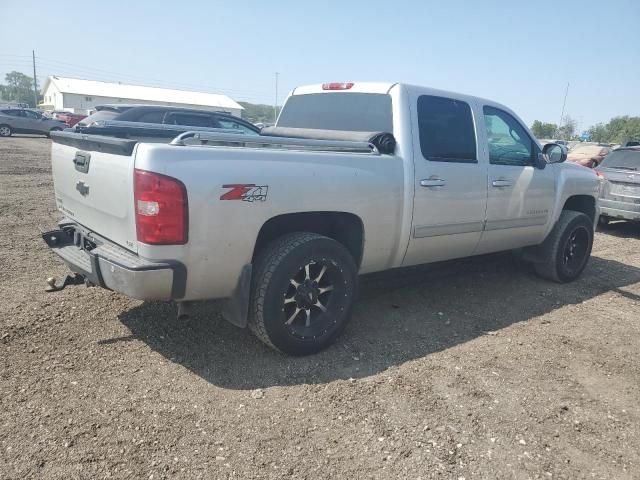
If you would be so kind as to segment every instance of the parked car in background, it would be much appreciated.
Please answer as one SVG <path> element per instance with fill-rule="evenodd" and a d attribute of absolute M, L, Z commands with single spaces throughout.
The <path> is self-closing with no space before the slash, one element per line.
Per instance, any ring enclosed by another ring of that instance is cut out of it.
<path fill-rule="evenodd" d="M 80 121 L 87 117 L 86 115 L 72 113 L 70 112 L 66 112 L 62 113 L 59 113 L 55 118 L 58 120 L 65 122 L 67 126 L 72 127 Z"/>
<path fill-rule="evenodd" d="M 97 107 L 98 111 L 78 123 L 79 127 L 88 126 L 100 126 L 101 122 L 111 121 L 166 125 L 187 126 L 233 130 L 246 134 L 259 134 L 260 128 L 248 122 L 230 114 L 205 110 L 166 106 L 148 105 L 120 105 L 118 106 L 107 106 Z"/>
<path fill-rule="evenodd" d="M 69 113 L 69 112 L 62 110 L 52 110 L 54 111 L 42 112 L 47 116 L 54 119 L 58 119 L 58 115 L 61 115 Z"/>
<path fill-rule="evenodd" d="M 567 161 L 573 162 L 589 168 L 593 168 L 599 165 L 607 154 L 611 153 L 611 147 L 591 144 L 590 144 L 588 145 L 579 145 L 573 148 L 568 154 Z"/>
<path fill-rule="evenodd" d="M 601 213 L 600 224 L 605 225 L 613 218 L 640 221 L 640 146 L 620 147 L 606 156 L 600 165 L 595 170 L 603 180 L 600 196 Z"/>
<path fill-rule="evenodd" d="M 67 124 L 59 120 L 47 118 L 39 112 L 31 109 L 17 108 L 0 110 L 0 137 L 8 137 L 15 133 L 23 133 L 42 134 L 48 136 L 53 131 L 59 131 L 67 128 Z"/>

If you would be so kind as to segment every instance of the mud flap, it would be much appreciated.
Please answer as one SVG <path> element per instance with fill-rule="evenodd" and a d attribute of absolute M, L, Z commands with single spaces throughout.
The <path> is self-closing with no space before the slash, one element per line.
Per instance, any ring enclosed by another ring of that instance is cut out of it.
<path fill-rule="evenodd" d="M 227 321 L 241 328 L 246 328 L 248 321 L 248 315 L 251 290 L 252 264 L 248 264 L 243 267 L 233 294 L 230 298 L 225 299 L 222 303 L 222 315 Z"/>

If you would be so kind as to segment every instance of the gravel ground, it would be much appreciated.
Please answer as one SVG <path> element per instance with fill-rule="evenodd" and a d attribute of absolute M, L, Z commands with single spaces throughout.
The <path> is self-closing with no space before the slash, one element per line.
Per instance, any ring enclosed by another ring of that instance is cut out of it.
<path fill-rule="evenodd" d="M 52 295 L 43 292 L 47 275 L 64 276 L 65 270 L 39 239 L 38 228 L 50 228 L 58 217 L 53 200 L 48 138 L 18 137 L 0 140 L 0 479 L 200 478 L 407 478 L 563 478 L 640 479 L 640 226 L 619 223 L 596 235 L 593 257 L 581 280 L 569 285 L 557 285 L 541 280 L 507 254 L 363 277 L 361 297 L 348 328 L 336 345 L 319 355 L 290 359 L 269 350 L 248 333 L 223 321 L 214 304 L 198 306 L 192 319 L 177 322 L 175 306 L 169 303 L 142 303 L 102 289 L 74 287 Z"/>

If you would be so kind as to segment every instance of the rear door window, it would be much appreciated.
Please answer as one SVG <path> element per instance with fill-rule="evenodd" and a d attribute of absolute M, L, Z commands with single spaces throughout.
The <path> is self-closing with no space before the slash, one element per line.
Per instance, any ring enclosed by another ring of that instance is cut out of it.
<path fill-rule="evenodd" d="M 10 109 L 8 110 L 3 110 L 3 114 L 4 113 L 10 116 L 17 117 L 24 117 L 25 115 L 23 111 L 21 110 Z"/>
<path fill-rule="evenodd" d="M 164 119 L 165 111 L 161 111 L 155 110 L 157 111 L 152 111 L 144 113 L 138 117 L 136 121 L 138 122 L 158 124 L 162 124 Z"/>
<path fill-rule="evenodd" d="M 213 123 L 211 118 L 209 115 L 201 114 L 196 114 L 176 112 L 171 112 L 166 115 L 165 123 L 169 124 L 186 126 L 207 127 L 212 127 Z"/>
<path fill-rule="evenodd" d="M 418 98 L 417 106 L 420 143 L 422 153 L 425 159 L 431 161 L 469 163 L 477 163 L 475 130 L 470 106 L 466 102 L 454 99 L 436 96 L 424 95 Z"/>

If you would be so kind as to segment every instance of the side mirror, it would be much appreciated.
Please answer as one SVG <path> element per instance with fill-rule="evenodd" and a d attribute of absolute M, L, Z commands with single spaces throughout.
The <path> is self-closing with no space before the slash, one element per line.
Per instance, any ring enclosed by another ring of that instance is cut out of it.
<path fill-rule="evenodd" d="M 562 145 L 554 143 L 548 143 L 543 147 L 542 154 L 546 159 L 548 163 L 560 163 L 564 162 L 567 158 L 567 148 Z"/>

